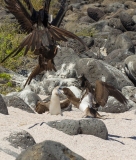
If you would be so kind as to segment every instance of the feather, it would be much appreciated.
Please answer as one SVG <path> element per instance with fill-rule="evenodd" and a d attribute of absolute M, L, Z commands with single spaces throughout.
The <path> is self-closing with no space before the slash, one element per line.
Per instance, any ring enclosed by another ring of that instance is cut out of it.
<path fill-rule="evenodd" d="M 15 16 L 21 26 L 25 31 L 25 32 L 30 33 L 32 29 L 32 24 L 29 13 L 27 11 L 19 0 L 4 0 L 6 4 L 6 7 L 9 11 L 10 12 Z"/>
<path fill-rule="evenodd" d="M 88 51 L 88 48 L 84 42 L 77 36 L 71 32 L 67 31 L 66 30 L 61 28 L 61 29 L 57 27 L 51 25 L 50 27 L 58 32 L 63 35 L 67 37 L 72 38 L 78 40 Z"/>
<path fill-rule="evenodd" d="M 113 96 L 115 98 L 121 103 L 125 105 L 125 103 L 126 105 L 128 101 L 125 97 L 119 90 L 112 86 L 104 82 L 101 83 L 105 86 L 109 93 L 109 96 Z"/>
<path fill-rule="evenodd" d="M 84 89 L 88 89 L 91 94 L 92 92 L 94 99 L 95 103 L 95 107 L 98 108 L 100 106 L 104 107 L 106 104 L 109 96 L 111 96 L 115 98 L 121 103 L 125 105 L 126 105 L 128 101 L 122 93 L 114 87 L 110 85 L 105 82 L 97 80 L 95 83 L 95 88 L 93 89 L 90 83 L 83 74 L 80 78 L 81 83 L 81 87 Z"/>

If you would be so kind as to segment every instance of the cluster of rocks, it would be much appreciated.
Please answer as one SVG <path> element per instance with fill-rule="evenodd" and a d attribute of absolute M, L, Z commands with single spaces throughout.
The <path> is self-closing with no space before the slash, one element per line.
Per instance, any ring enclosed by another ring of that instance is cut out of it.
<path fill-rule="evenodd" d="M 133 0 L 126 1 L 126 0 L 115 1 L 111 0 L 70 0 L 73 7 L 73 12 L 69 11 L 64 19 L 64 23 L 63 24 L 66 29 L 80 35 L 83 31 L 89 35 L 81 37 L 86 43 L 89 48 L 88 52 L 74 40 L 69 40 L 66 44 L 62 43 L 61 46 L 62 46 L 54 60 L 56 65 L 57 71 L 56 73 L 52 72 L 47 72 L 42 75 L 38 75 L 37 78 L 32 80 L 31 84 L 24 89 L 23 86 L 27 78 L 27 73 L 31 71 L 24 67 L 23 70 L 19 70 L 18 74 L 0 67 L 0 73 L 4 72 L 9 73 L 12 77 L 12 81 L 22 88 L 22 91 L 9 93 L 7 96 L 0 95 L 0 113 L 8 115 L 8 107 L 12 106 L 26 111 L 35 114 L 34 110 L 38 101 L 42 101 L 38 94 L 46 95 L 50 95 L 55 86 L 61 85 L 68 86 L 74 86 L 79 87 L 77 76 L 83 73 L 94 86 L 97 79 L 102 80 L 112 85 L 121 91 L 126 96 L 129 101 L 127 107 L 121 104 L 111 97 L 109 99 L 106 107 L 98 110 L 111 113 L 119 113 L 134 109 L 136 109 L 136 57 L 135 53 L 136 45 L 136 2 Z M 18 146 L 26 150 L 18 156 L 17 160 L 33 159 L 37 156 L 39 160 L 48 159 L 48 160 L 53 159 L 77 159 L 79 160 L 84 158 L 74 153 L 62 144 L 51 141 L 46 141 L 35 145 L 35 141 L 26 131 L 18 131 L 6 137 L 6 141 L 10 142 L 14 147 Z M 91 120 L 81 120 L 77 121 L 69 120 L 65 120 L 61 122 L 48 122 L 49 126 L 62 131 L 65 133 L 74 135 L 79 134 L 89 134 L 97 136 L 106 140 L 108 133 L 105 124 L 99 120 L 89 119 Z M 7 12 L 1 7 L 0 14 L 1 12 L 0 19 L 5 16 L 7 16 Z M 9 17 L 14 21 L 14 18 L 11 14 Z"/>

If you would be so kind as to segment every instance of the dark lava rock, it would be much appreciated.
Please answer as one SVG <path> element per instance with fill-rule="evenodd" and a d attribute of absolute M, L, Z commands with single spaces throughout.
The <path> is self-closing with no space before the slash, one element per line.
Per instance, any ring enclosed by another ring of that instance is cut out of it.
<path fill-rule="evenodd" d="M 105 15 L 105 13 L 103 11 L 98 8 L 88 8 L 87 11 L 88 16 L 96 21 L 100 20 L 99 19 Z"/>
<path fill-rule="evenodd" d="M 21 153 L 16 159 L 17 160 L 85 160 L 84 158 L 77 154 L 72 151 L 68 148 L 62 144 L 58 142 L 48 140 L 46 141 L 45 141 L 41 143 L 35 145 L 31 147 L 30 147 Z"/>
<path fill-rule="evenodd" d="M 129 50 L 119 49 L 115 49 L 115 50 L 111 52 L 111 53 L 106 56 L 104 61 L 113 66 L 117 66 L 119 62 L 120 63 L 121 62 L 123 66 L 123 62 L 128 56 L 133 55 L 133 53 L 128 51 Z"/>
<path fill-rule="evenodd" d="M 131 100 L 136 103 L 136 87 L 130 86 L 126 86 L 122 88 L 122 91 L 123 95 L 127 96 L 125 97 Z"/>
<path fill-rule="evenodd" d="M 107 53 L 109 54 L 114 50 L 116 49 L 116 44 L 115 46 L 116 40 L 118 36 L 119 35 L 123 32 L 122 31 L 115 29 L 113 30 L 109 33 L 109 34 L 108 38 L 106 42 L 105 48 L 107 49 Z"/>
<path fill-rule="evenodd" d="M 33 146 L 35 143 L 36 145 L 36 143 L 32 136 L 27 132 L 23 130 L 21 131 L 14 131 L 10 134 L 8 138 L 5 139 L 8 140 L 11 144 L 13 146 L 16 148 L 21 147 L 19 148 L 25 149 L 29 147 L 29 146 Z"/>
<path fill-rule="evenodd" d="M 129 14 L 125 12 L 121 12 L 120 15 L 120 19 L 122 24 L 125 28 L 127 31 L 136 31 L 136 25 L 132 18 Z"/>
<path fill-rule="evenodd" d="M 125 30 L 126 32 L 126 30 L 122 24 L 120 20 L 121 19 L 115 18 L 110 18 L 108 22 L 108 25 L 113 28 L 116 29 L 118 29 L 124 32 Z"/>
<path fill-rule="evenodd" d="M 136 87 L 136 55 L 132 55 L 128 57 L 127 57 L 124 62 L 124 66 L 126 67 L 124 67 L 126 74 Z"/>
<path fill-rule="evenodd" d="M 10 107 L 10 106 L 21 109 L 22 110 L 26 111 L 30 113 L 35 113 L 22 99 L 16 96 L 7 96 L 3 97 L 3 98 L 7 106 Z"/>
<path fill-rule="evenodd" d="M 91 119 L 74 120 L 71 120 L 67 119 L 59 121 L 51 121 L 46 124 L 49 125 L 49 126 L 57 129 L 69 135 L 85 134 L 92 135 L 99 137 L 103 139 L 107 139 L 108 137 L 108 133 L 107 129 L 105 125 L 101 120 L 93 118 L 89 118 Z"/>
<path fill-rule="evenodd" d="M 135 54 L 135 50 L 134 45 L 130 38 L 126 35 L 124 34 L 120 34 L 117 38 L 115 43 L 116 49 L 121 49 L 119 48 L 124 49 L 126 49 L 131 52 Z"/>
<path fill-rule="evenodd" d="M 123 10 L 125 8 L 124 4 L 117 2 L 113 3 L 112 3 L 108 5 L 107 6 L 105 10 L 105 11 L 109 13 L 114 12 L 118 11 L 117 10 L 122 8 Z"/>
<path fill-rule="evenodd" d="M 3 98 L 0 94 L 0 113 L 7 115 L 8 115 L 8 111 L 7 106 L 4 100 L 3 99 Z"/>
<path fill-rule="evenodd" d="M 88 80 L 93 86 L 95 85 L 95 81 L 98 80 L 102 80 L 112 85 L 116 88 L 120 90 L 125 86 L 133 86 L 133 83 L 120 71 L 114 67 L 111 66 L 104 62 L 100 60 L 98 60 L 91 58 L 81 58 L 76 64 L 76 68 L 78 76 L 79 75 L 84 74 L 85 76 Z"/>
<path fill-rule="evenodd" d="M 99 109 L 98 110 L 103 112 L 112 113 L 122 113 L 126 111 L 133 110 L 131 109 L 136 109 L 136 105 L 133 101 L 129 100 L 128 99 L 128 104 L 126 105 L 122 104 L 113 97 L 110 97 L 108 100 L 108 101 L 105 107 L 99 107 Z"/>

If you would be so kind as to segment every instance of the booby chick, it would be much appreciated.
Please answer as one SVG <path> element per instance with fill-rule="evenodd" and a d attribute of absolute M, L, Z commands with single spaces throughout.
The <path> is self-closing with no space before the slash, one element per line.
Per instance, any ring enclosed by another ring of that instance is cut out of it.
<path fill-rule="evenodd" d="M 47 111 L 48 113 L 51 100 L 50 102 L 50 100 L 46 102 L 40 101 L 38 101 L 35 108 L 35 111 L 39 114 L 45 113 Z M 64 111 L 65 110 L 66 111 L 71 109 L 70 101 L 67 99 L 63 99 L 65 100 L 61 100 L 60 103 L 61 110 Z"/>
<path fill-rule="evenodd" d="M 90 92 L 86 92 L 82 98 L 81 99 L 76 97 L 72 91 L 68 88 L 64 87 L 63 89 L 62 86 L 59 90 L 63 93 L 62 94 L 66 95 L 66 96 L 69 100 L 75 107 L 79 109 L 84 113 L 83 117 L 92 116 L 90 117 L 99 118 L 103 117 L 97 112 L 97 111 L 92 108 L 91 96 L 92 96 Z"/>
<path fill-rule="evenodd" d="M 49 107 L 49 111 L 51 115 L 56 115 L 61 114 L 60 98 L 61 97 L 59 97 L 61 93 L 59 90 L 59 86 L 58 86 L 54 88 L 52 92 L 50 103 Z"/>

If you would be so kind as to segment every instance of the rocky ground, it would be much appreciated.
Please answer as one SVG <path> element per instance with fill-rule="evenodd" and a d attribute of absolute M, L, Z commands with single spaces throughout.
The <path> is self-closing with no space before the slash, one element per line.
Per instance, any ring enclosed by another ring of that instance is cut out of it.
<path fill-rule="evenodd" d="M 135 151 L 136 147 L 136 132 L 135 128 L 136 120 L 134 111 L 128 111 L 124 113 L 117 114 L 107 113 L 102 113 L 100 114 L 105 115 L 109 118 L 103 121 L 106 126 L 108 131 L 108 138 L 107 140 L 91 135 L 82 134 L 74 135 L 70 135 L 63 133 L 63 132 L 50 127 L 45 123 L 40 126 L 42 122 L 56 121 L 60 121 L 64 119 L 77 120 L 81 120 L 82 113 L 76 110 L 63 112 L 63 116 L 57 115 L 59 116 L 52 116 L 49 114 L 45 113 L 41 115 L 37 114 L 28 113 L 16 108 L 8 107 L 9 115 L 0 114 L 0 126 L 1 130 L 0 135 L 0 158 L 3 160 L 8 160 L 6 159 L 14 160 L 23 149 L 36 143 L 40 143 L 46 140 L 50 140 L 62 143 L 71 150 L 81 156 L 88 160 L 94 159 L 97 160 L 101 159 L 104 160 L 115 160 L 113 159 L 122 160 L 127 159 L 131 160 L 135 160 L 136 155 Z M 22 132 L 22 130 L 27 131 L 32 136 L 23 136 L 27 133 L 22 133 L 22 139 L 16 134 Z M 11 133 L 14 135 L 12 141 L 5 140 L 5 138 L 9 138 Z M 30 143 L 30 137 L 33 137 L 33 143 Z M 30 151 L 27 155 L 31 155 Z M 29 127 L 33 127 L 30 130 Z M 14 145 L 16 144 L 16 147 L 12 146 Z M 35 156 L 32 156 L 33 160 Z"/>
<path fill-rule="evenodd" d="M 4 88 L 6 95 L 2 94 L 0 96 L 0 159 L 5 160 L 9 159 L 12 160 L 16 159 L 19 160 L 36 159 L 41 160 L 45 159 L 52 160 L 57 159 L 57 160 L 69 158 L 70 159 L 85 159 L 89 160 L 94 159 L 111 160 L 115 159 L 120 160 L 134 160 L 136 156 L 136 133 L 135 129 L 136 119 L 136 56 L 135 52 L 136 46 L 136 2 L 133 0 L 128 1 L 124 0 L 70 0 L 73 7 L 73 11 L 68 11 L 62 23 L 62 27 L 73 32 L 82 38 L 90 49 L 87 51 L 74 40 L 70 40 L 66 43 L 61 43 L 61 48 L 54 60 L 57 68 L 57 72 L 46 72 L 38 76 L 32 80 L 31 84 L 24 89 L 23 86 L 28 76 L 32 70 L 30 66 L 34 67 L 37 60 L 29 58 L 25 58 L 25 63 L 15 72 L 0 66 L 0 73 L 6 73 L 10 74 L 12 83 L 14 84 L 12 88 L 8 87 Z M 128 100 L 128 105 L 124 106 L 110 96 L 106 107 L 98 109 L 101 115 L 106 115 L 107 119 L 101 120 L 90 118 L 82 119 L 82 114 L 79 110 L 72 107 L 72 111 L 67 111 L 63 112 L 63 116 L 52 116 L 48 113 L 38 114 L 34 111 L 38 100 L 43 101 L 46 97 L 51 95 L 52 90 L 58 85 L 79 87 L 77 76 L 83 73 L 93 86 L 97 79 L 105 81 L 121 91 L 125 95 Z M 4 8 L 0 7 L 0 15 L 1 25 L 4 21 L 4 17 L 9 18 L 10 22 L 15 22 L 14 17 L 6 12 Z M 3 93 L 2 88 L 8 81 L 0 77 L 0 93 Z M 41 125 L 42 122 L 46 122 Z"/>

